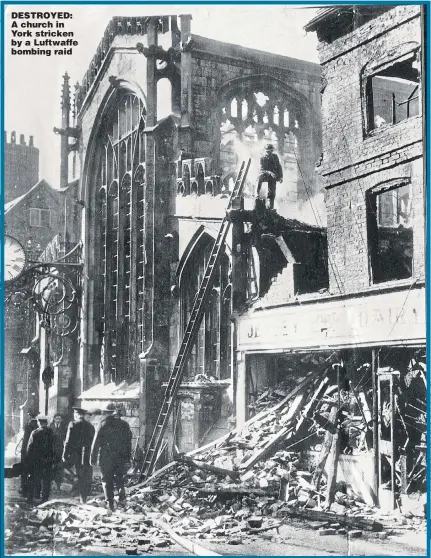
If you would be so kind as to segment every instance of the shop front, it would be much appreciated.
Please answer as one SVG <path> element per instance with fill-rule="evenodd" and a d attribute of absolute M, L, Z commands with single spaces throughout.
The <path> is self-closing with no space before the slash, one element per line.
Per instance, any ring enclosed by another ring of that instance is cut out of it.
<path fill-rule="evenodd" d="M 333 297 L 254 311 L 237 319 L 237 370 L 236 401 L 237 423 L 239 427 L 257 411 L 262 393 L 286 393 L 310 374 L 328 375 L 328 388 L 310 418 L 309 430 L 317 435 L 308 438 L 302 449 L 319 451 L 323 443 L 322 416 L 328 418 L 331 398 L 343 411 L 341 454 L 337 480 L 356 477 L 355 490 L 363 495 L 364 501 L 390 508 L 405 495 L 425 491 L 426 389 L 426 321 L 425 288 L 413 285 L 409 289 L 340 298 Z"/>

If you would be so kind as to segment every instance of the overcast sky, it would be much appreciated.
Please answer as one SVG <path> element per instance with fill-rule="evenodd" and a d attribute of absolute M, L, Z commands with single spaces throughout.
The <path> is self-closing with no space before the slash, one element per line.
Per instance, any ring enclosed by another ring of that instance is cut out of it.
<path fill-rule="evenodd" d="M 60 138 L 53 133 L 53 126 L 60 127 L 60 94 L 63 74 L 67 71 L 71 78 L 71 85 L 82 79 L 96 50 L 97 46 L 110 19 L 114 16 L 133 16 L 189 13 L 193 16 L 191 32 L 219 40 L 314 62 L 318 62 L 316 33 L 306 34 L 302 27 L 315 15 L 315 9 L 303 6 L 285 5 L 153 5 L 149 4 L 127 5 L 114 4 L 94 5 L 40 5 L 36 4 L 28 5 L 7 6 L 5 17 L 5 127 L 9 139 L 11 131 L 16 130 L 18 142 L 20 134 L 33 135 L 36 147 L 40 148 L 40 178 L 44 178 L 54 187 L 58 187 Z M 69 11 L 74 15 L 64 30 L 72 30 L 80 46 L 73 48 L 73 56 L 11 56 L 11 11 Z"/>

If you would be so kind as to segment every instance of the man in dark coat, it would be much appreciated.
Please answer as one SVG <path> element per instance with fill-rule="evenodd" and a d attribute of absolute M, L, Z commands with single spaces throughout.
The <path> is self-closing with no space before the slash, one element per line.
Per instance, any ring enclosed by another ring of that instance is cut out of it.
<path fill-rule="evenodd" d="M 46 502 L 49 498 L 51 486 L 52 473 L 52 469 L 54 458 L 54 436 L 51 429 L 48 428 L 48 418 L 43 415 L 38 415 L 37 420 L 38 424 L 38 428 L 32 431 L 28 442 L 26 459 L 26 463 L 33 481 L 27 492 L 27 501 L 31 502 L 35 498 L 42 497 L 42 502 Z"/>
<path fill-rule="evenodd" d="M 56 413 L 50 426 L 54 436 L 54 459 L 52 479 L 56 483 L 58 491 L 60 491 L 61 485 L 63 478 L 63 464 L 62 460 L 64 445 L 66 434 L 66 429 L 64 426 L 63 418 L 60 413 Z"/>
<path fill-rule="evenodd" d="M 95 431 L 93 426 L 85 420 L 86 410 L 79 408 L 74 408 L 74 420 L 69 423 L 65 441 L 62 460 L 66 463 L 70 463 L 75 469 L 78 480 L 77 485 L 81 503 L 85 503 L 91 490 L 92 474 L 93 472 L 90 464 L 91 446 Z"/>
<path fill-rule="evenodd" d="M 132 446 L 131 448 L 132 435 L 129 424 L 120 418 L 118 409 L 113 403 L 109 403 L 106 408 L 105 412 L 106 416 L 102 421 L 99 426 L 94 439 L 92 448 L 91 459 L 92 464 L 96 464 L 98 459 L 102 474 L 102 485 L 106 502 L 109 508 L 114 512 L 114 483 L 116 484 L 119 495 L 119 501 L 123 502 L 126 497 L 124 483 L 124 478 L 130 465 Z"/>
<path fill-rule="evenodd" d="M 21 477 L 21 489 L 20 493 L 25 497 L 28 497 L 28 489 L 31 484 L 30 473 L 29 469 L 26 464 L 27 448 L 31 433 L 38 428 L 38 423 L 36 418 L 39 413 L 34 410 L 29 410 L 28 415 L 29 419 L 27 423 L 24 427 L 24 432 L 21 447 L 21 462 L 23 467 L 23 471 Z"/>
<path fill-rule="evenodd" d="M 259 197 L 261 186 L 263 182 L 267 182 L 268 188 L 267 198 L 269 201 L 269 208 L 273 210 L 276 191 L 276 182 L 282 182 L 283 178 L 283 171 L 278 157 L 274 152 L 273 154 L 274 149 L 273 145 L 269 144 L 265 146 L 265 151 L 260 160 L 260 166 L 257 189 L 257 196 Z"/>

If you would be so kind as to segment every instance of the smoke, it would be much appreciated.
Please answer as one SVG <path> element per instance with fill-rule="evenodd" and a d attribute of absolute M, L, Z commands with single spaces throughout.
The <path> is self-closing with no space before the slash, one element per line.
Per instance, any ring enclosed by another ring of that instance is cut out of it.
<path fill-rule="evenodd" d="M 295 219 L 314 226 L 323 227 L 327 226 L 326 210 L 323 192 L 314 193 L 310 184 L 298 197 L 298 186 L 302 188 L 297 164 L 295 160 L 284 163 L 284 178 L 283 183 L 278 183 L 275 201 L 275 208 L 279 214 L 286 218 Z M 253 129 L 246 130 L 247 135 L 250 139 L 241 140 L 228 120 L 222 127 L 222 146 L 228 149 L 235 156 L 237 161 L 246 161 L 250 158 L 251 162 L 244 191 L 245 209 L 253 209 L 261 158 L 266 143 L 272 143 L 283 165 L 283 159 L 277 151 L 277 139 L 275 133 L 270 129 L 265 131 L 266 137 L 259 141 Z M 261 192 L 262 197 L 266 195 L 266 187 L 264 183 Z"/>
<path fill-rule="evenodd" d="M 296 208 L 291 208 L 298 214 L 294 218 L 308 224 L 320 227 L 327 227 L 327 219 L 325 201 L 323 192 L 316 194 L 312 197 L 301 203 L 296 204 Z"/>

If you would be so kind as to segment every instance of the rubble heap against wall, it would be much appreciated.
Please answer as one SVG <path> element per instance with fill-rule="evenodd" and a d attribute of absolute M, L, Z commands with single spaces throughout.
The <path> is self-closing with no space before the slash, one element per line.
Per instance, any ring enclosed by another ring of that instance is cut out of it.
<path fill-rule="evenodd" d="M 330 461 L 343 446 L 332 443 L 337 440 L 333 409 L 339 410 L 338 391 L 334 394 L 333 367 L 321 362 L 318 367 L 295 380 L 290 379 L 261 393 L 254 406 L 259 412 L 240 429 L 236 429 L 214 443 L 186 455 L 177 453 L 175 461 L 162 468 L 144 482 L 130 487 L 127 503 L 119 507 L 113 515 L 105 509 L 102 497 L 96 497 L 76 511 L 76 502 L 60 500 L 49 502 L 29 512 L 27 532 L 21 534 L 13 529 L 11 521 L 6 531 L 6 544 L 16 548 L 22 538 L 26 551 L 49 540 L 80 548 L 97 544 L 125 549 L 127 554 L 139 554 L 172 544 L 172 535 L 206 543 L 239 544 L 260 536 L 278 537 L 278 530 L 283 523 L 306 519 L 306 527 L 318 530 L 321 535 L 342 534 L 352 537 L 359 536 L 364 531 L 382 538 L 407 522 L 402 515 L 386 517 L 359 498 L 346 493 L 345 487 L 331 479 L 331 468 L 324 474 L 324 457 Z M 301 445 L 308 447 L 311 440 L 319 442 L 319 459 L 312 464 L 304 462 L 300 454 Z M 424 528 L 424 521 L 411 515 L 410 527 Z M 15 510 L 9 510 L 9 516 L 24 514 L 18 506 Z M 342 421 L 352 418 L 343 416 Z"/>

